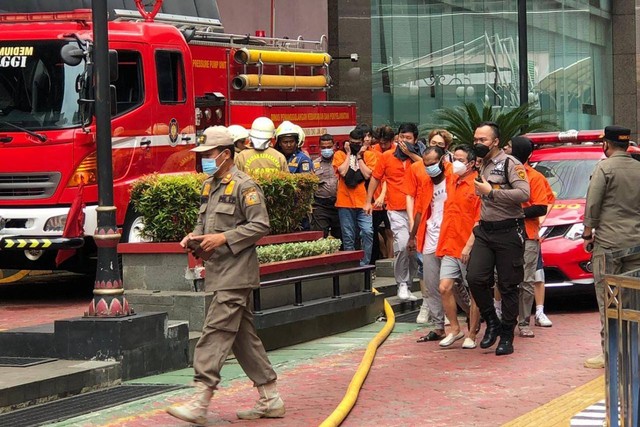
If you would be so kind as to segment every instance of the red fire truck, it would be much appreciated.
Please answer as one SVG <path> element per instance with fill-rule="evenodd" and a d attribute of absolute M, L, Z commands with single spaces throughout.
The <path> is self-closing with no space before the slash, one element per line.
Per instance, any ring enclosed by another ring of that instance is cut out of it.
<path fill-rule="evenodd" d="M 605 158 L 602 147 L 603 130 L 575 131 L 536 133 L 526 135 L 537 145 L 530 159 L 532 166 L 547 178 L 556 196 L 556 200 L 542 225 L 540 233 L 542 240 L 541 244 L 546 282 L 546 287 L 572 287 L 578 291 L 581 286 L 593 284 L 591 254 L 584 251 L 582 238 L 584 214 L 587 190 L 592 172 L 598 162 Z M 640 153 L 640 149 L 633 144 L 628 150 L 635 158 Z"/>
<path fill-rule="evenodd" d="M 355 103 L 327 101 L 330 56 L 326 52 L 326 38 L 314 41 L 231 35 L 224 33 L 215 1 L 181 0 L 165 1 L 159 13 L 152 17 L 137 0 L 138 9 L 111 9 L 108 24 L 110 56 L 114 198 L 117 209 L 117 223 L 123 230 L 123 241 L 136 241 L 140 220 L 128 202 L 131 183 L 145 174 L 195 171 L 195 158 L 189 150 L 195 145 L 198 132 L 209 126 L 238 124 L 248 128 L 257 116 L 268 116 L 278 125 L 286 119 L 303 127 L 307 137 L 304 145 L 311 154 L 317 153 L 319 136 L 327 132 L 344 139 L 356 123 Z M 92 235 L 96 229 L 97 181 L 95 122 L 93 118 L 93 77 L 91 12 L 88 8 L 64 12 L 65 1 L 22 0 L 17 2 L 3 2 L 2 9 L 10 11 L 0 15 L 0 252 L 0 269 L 56 269 L 54 260 L 57 248 L 82 245 L 76 255 L 58 268 L 69 270 L 94 269 L 89 260 L 96 253 Z M 86 206 L 85 237 L 83 241 L 61 238 L 68 211 L 81 183 Z M 188 16 L 195 10 L 206 12 L 198 16 Z M 90 7 L 90 0 L 81 0 L 82 7 Z"/>

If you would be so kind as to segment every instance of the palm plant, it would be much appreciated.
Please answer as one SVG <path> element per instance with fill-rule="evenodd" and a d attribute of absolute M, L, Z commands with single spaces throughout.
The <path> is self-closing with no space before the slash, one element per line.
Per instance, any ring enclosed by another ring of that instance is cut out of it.
<path fill-rule="evenodd" d="M 465 103 L 461 106 L 440 108 L 434 112 L 435 126 L 429 126 L 429 130 L 438 127 L 446 128 L 460 143 L 472 144 L 474 132 L 477 125 L 485 121 L 492 121 L 497 123 L 500 129 L 500 142 L 502 147 L 513 137 L 525 133 L 541 131 L 549 131 L 557 129 L 558 125 L 555 121 L 545 118 L 545 113 L 533 104 L 525 104 L 513 109 L 504 109 L 497 110 L 488 104 L 484 104 L 481 111 L 472 103 Z"/>

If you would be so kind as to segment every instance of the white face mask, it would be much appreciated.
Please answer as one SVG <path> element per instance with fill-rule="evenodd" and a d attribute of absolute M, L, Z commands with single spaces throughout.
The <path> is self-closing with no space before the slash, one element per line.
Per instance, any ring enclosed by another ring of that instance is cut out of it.
<path fill-rule="evenodd" d="M 454 160 L 452 164 L 453 168 L 453 173 L 457 175 L 462 175 L 466 172 L 467 168 L 467 165 L 466 165 L 462 162 L 458 160 Z"/>

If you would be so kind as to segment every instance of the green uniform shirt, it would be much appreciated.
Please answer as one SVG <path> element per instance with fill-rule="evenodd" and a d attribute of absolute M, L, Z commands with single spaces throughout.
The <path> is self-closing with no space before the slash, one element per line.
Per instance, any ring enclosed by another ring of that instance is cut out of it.
<path fill-rule="evenodd" d="M 584 225 L 596 229 L 595 236 L 595 245 L 600 248 L 615 250 L 624 249 L 640 245 L 640 163 L 625 152 L 616 152 L 607 159 L 603 160 L 597 164 L 591 177 L 587 194 L 584 219 Z"/>

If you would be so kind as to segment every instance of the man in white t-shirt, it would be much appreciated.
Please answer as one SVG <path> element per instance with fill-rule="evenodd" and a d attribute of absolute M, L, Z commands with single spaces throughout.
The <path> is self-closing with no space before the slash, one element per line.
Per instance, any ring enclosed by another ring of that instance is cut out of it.
<path fill-rule="evenodd" d="M 438 242 L 443 215 L 444 206 L 447 196 L 447 182 L 455 177 L 452 173 L 450 164 L 444 161 L 444 150 L 437 146 L 427 147 L 423 155 L 423 162 L 412 165 L 407 177 L 407 181 L 415 182 L 418 190 L 411 204 L 414 220 L 407 249 L 412 251 L 419 250 L 423 255 L 423 276 L 431 322 L 434 324 L 434 329 L 418 341 L 440 341 L 445 337 L 444 324 L 444 311 L 439 290 L 440 259 L 435 254 Z"/>

